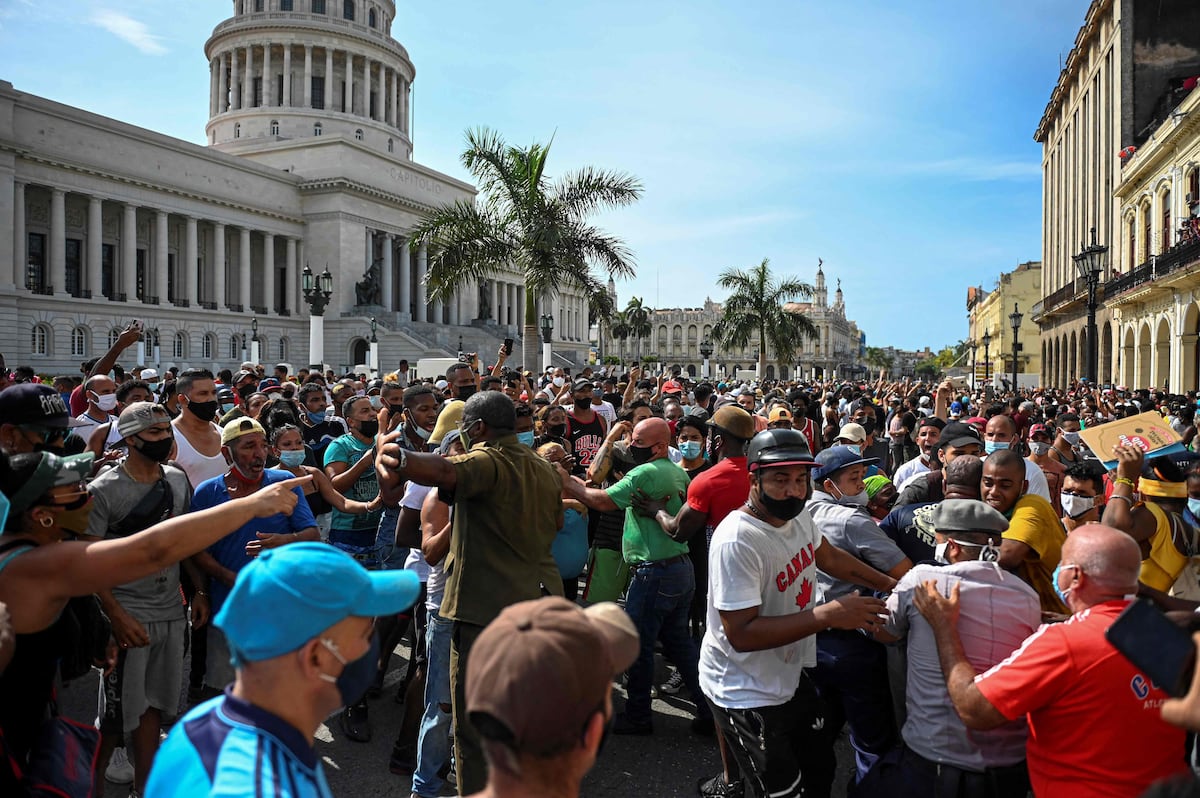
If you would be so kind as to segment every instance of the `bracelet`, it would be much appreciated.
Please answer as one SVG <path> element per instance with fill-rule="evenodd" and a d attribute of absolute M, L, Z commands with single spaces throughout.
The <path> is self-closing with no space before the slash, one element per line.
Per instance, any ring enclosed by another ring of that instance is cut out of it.
<path fill-rule="evenodd" d="M 207 598 L 209 594 L 205 591 L 201 590 L 196 590 L 194 594 L 196 596 L 206 597 Z"/>
<path fill-rule="evenodd" d="M 1114 493 L 1111 497 L 1113 499 L 1120 499 L 1124 500 L 1129 504 L 1131 508 L 1136 504 L 1131 496 L 1119 495 Z"/>
<path fill-rule="evenodd" d="M 1134 487 L 1134 481 L 1128 478 L 1124 477 L 1118 477 L 1114 480 L 1114 484 L 1124 484 L 1130 486 L 1131 488 Z"/>

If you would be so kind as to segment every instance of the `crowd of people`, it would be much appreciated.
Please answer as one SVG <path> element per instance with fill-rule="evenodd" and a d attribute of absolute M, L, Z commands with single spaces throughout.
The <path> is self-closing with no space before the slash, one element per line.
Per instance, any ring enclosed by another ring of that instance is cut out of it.
<path fill-rule="evenodd" d="M 121 359 L 140 334 L 132 327 L 101 357 L 62 377 L 0 368 L 0 795 L 104 795 L 105 781 L 128 783 L 130 796 L 331 795 L 314 741 L 318 728 L 369 745 L 392 658 L 408 650 L 396 696 L 405 722 L 380 759 L 410 795 L 575 796 L 610 734 L 658 736 L 654 697 L 690 699 L 691 733 L 712 740 L 711 774 L 696 785 L 698 796 L 914 796 L 965 797 L 1199 795 L 1191 730 L 1200 729 L 1200 675 L 1187 696 L 1172 697 L 1108 642 L 1106 631 L 1138 594 L 1185 627 L 1200 615 L 1200 410 L 1196 395 L 1078 384 L 1006 394 L 912 381 L 731 381 L 613 366 L 529 372 L 468 355 L 436 378 L 418 379 L 406 362 L 379 376 L 243 363 L 235 370 L 122 368 Z M 1079 432 L 1153 410 L 1182 440 L 1163 455 L 1124 441 L 1108 452 L 1090 451 Z M 93 726 L 61 717 L 56 686 L 101 670 L 103 703 Z M 845 731 L 853 754 L 838 785 L 837 739 Z"/>

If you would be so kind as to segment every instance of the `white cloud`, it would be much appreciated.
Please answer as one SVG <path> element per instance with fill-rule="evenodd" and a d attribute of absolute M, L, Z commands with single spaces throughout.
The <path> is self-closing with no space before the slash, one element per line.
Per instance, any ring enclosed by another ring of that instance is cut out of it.
<path fill-rule="evenodd" d="M 118 12 L 107 10 L 97 10 L 92 16 L 90 21 L 95 25 L 105 30 L 132 45 L 144 54 L 153 55 L 162 55 L 168 52 L 167 48 L 160 43 L 160 37 L 153 35 L 145 24 Z"/>

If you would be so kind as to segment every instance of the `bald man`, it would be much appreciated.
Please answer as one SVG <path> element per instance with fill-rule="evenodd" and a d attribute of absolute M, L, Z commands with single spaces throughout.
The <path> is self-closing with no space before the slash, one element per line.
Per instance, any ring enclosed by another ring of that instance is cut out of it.
<path fill-rule="evenodd" d="M 689 480 L 686 473 L 668 459 L 670 428 L 664 419 L 651 417 L 635 425 L 628 453 L 638 465 L 626 473 L 625 477 L 607 489 L 588 488 L 558 465 L 566 495 L 597 511 L 625 510 L 622 544 L 623 558 L 632 571 L 625 606 L 641 638 L 639 656 L 629 671 L 628 698 L 624 712 L 617 714 L 613 727 L 613 733 L 647 735 L 653 733 L 650 692 L 654 674 L 654 643 L 661 638 L 666 656 L 676 665 L 687 687 L 691 690 L 697 709 L 692 728 L 696 733 L 712 733 L 712 715 L 700 692 L 698 680 L 698 645 L 688 632 L 688 613 L 695 587 L 695 578 L 686 541 L 676 541 L 667 535 L 654 518 L 638 514 L 631 503 L 635 492 L 652 497 L 667 497 L 666 512 L 675 517 L 683 502 Z"/>
<path fill-rule="evenodd" d="M 1105 797 L 1140 795 L 1153 781 L 1186 771 L 1183 731 L 1163 722 L 1158 709 L 1167 696 L 1105 640 L 1104 633 L 1136 593 L 1141 560 L 1139 546 L 1126 534 L 1110 526 L 1091 524 L 1078 527 L 1067 539 L 1053 581 L 1055 588 L 1074 615 L 1065 623 L 1042 626 L 1003 662 L 979 676 L 967 659 L 957 630 L 958 586 L 945 598 L 930 580 L 913 593 L 918 608 L 934 630 L 941 666 L 954 707 L 968 729 L 991 729 L 1025 716 L 1030 727 L 1026 758 L 1034 794 L 1040 796 L 1083 795 Z"/>

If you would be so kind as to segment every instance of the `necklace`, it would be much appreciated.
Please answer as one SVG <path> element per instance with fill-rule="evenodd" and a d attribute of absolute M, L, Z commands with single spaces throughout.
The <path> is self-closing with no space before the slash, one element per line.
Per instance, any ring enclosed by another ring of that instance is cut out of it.
<path fill-rule="evenodd" d="M 128 467 L 128 457 L 121 460 L 121 468 L 131 480 L 138 483 L 145 484 L 156 482 L 161 479 L 163 474 L 161 465 L 158 466 L 158 473 L 155 478 L 148 480 L 139 479 L 138 477 L 131 473 Z"/>

